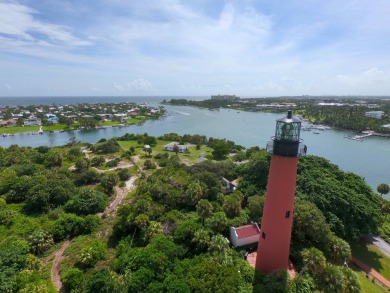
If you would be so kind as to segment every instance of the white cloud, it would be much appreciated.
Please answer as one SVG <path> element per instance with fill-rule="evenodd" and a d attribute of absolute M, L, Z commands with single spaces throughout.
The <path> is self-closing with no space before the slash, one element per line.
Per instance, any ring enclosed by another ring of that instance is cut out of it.
<path fill-rule="evenodd" d="M 343 75 L 337 75 L 336 80 L 340 85 L 344 86 L 354 93 L 356 94 L 360 93 L 365 94 L 375 94 L 382 95 L 390 92 L 390 74 L 387 72 L 381 70 L 377 67 L 372 67 L 362 72 L 357 74 Z"/>
<path fill-rule="evenodd" d="M 127 84 L 127 88 L 132 92 L 150 92 L 153 88 L 152 84 L 148 81 L 142 78 L 131 81 Z"/>
<path fill-rule="evenodd" d="M 0 80 L 19 87 L 12 90 L 13 94 L 30 92 L 34 95 L 44 94 L 47 83 L 52 85 L 53 94 L 88 93 L 98 90 L 93 85 L 100 85 L 102 94 L 139 94 L 208 95 L 222 92 L 253 96 L 303 94 L 344 94 L 366 92 L 385 94 L 390 92 L 389 30 L 390 20 L 386 13 L 385 0 L 377 0 L 381 5 L 365 0 L 328 1 L 318 10 L 318 1 L 306 2 L 304 7 L 296 1 L 287 2 L 282 7 L 272 1 L 204 1 L 160 0 L 140 1 L 106 0 L 93 1 L 87 5 L 79 1 L 68 1 L 0 0 Z M 5 87 L 0 87 L 0 95 L 9 93 Z M 16 73 L 10 76 L 6 73 L 11 71 Z"/>
<path fill-rule="evenodd" d="M 234 18 L 234 14 L 235 10 L 233 5 L 231 4 L 226 4 L 223 9 L 220 15 L 219 20 L 219 28 L 223 30 L 229 29 L 231 26 L 233 22 Z"/>
<path fill-rule="evenodd" d="M 127 84 L 123 85 L 120 83 L 116 82 L 112 82 L 112 86 L 119 92 L 134 93 L 146 93 L 150 92 L 154 89 L 153 88 L 152 84 L 148 81 L 142 78 L 139 78 L 126 83 Z"/>
<path fill-rule="evenodd" d="M 118 83 L 116 82 L 112 82 L 112 85 L 117 91 L 122 92 L 124 91 L 124 87 Z"/>
<path fill-rule="evenodd" d="M 92 43 L 80 39 L 74 36 L 67 27 L 40 21 L 35 18 L 38 13 L 37 11 L 24 5 L 13 2 L 4 2 L 0 4 L 0 33 L 4 34 L 3 39 L 7 39 L 9 43 L 16 42 L 16 44 L 20 46 L 22 45 L 26 46 L 31 45 L 44 47 L 57 45 L 62 45 L 74 47 L 90 45 Z"/>

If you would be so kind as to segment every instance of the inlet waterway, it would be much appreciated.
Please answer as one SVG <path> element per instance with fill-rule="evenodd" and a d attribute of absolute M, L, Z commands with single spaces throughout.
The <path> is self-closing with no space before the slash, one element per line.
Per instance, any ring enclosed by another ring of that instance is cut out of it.
<path fill-rule="evenodd" d="M 225 138 L 246 147 L 256 146 L 265 147 L 267 143 L 274 134 L 275 120 L 284 116 L 283 114 L 256 112 L 247 112 L 225 109 L 211 111 L 211 110 L 182 106 L 174 106 L 166 105 L 168 115 L 158 120 L 147 121 L 141 125 L 134 125 L 126 127 L 111 127 L 102 129 L 46 133 L 42 135 L 34 135 L 23 133 L 5 137 L 0 137 L 0 144 L 3 148 L 13 144 L 36 147 L 41 145 L 54 146 L 65 145 L 73 136 L 83 142 L 95 143 L 102 138 L 109 138 L 127 133 L 147 133 L 154 136 L 158 136 L 167 133 L 190 134 L 202 134 L 208 137 Z M 375 190 L 378 184 L 383 183 L 390 184 L 390 138 L 372 137 L 367 138 L 362 142 L 344 138 L 344 136 L 353 134 L 349 131 L 331 130 L 325 130 L 315 134 L 311 131 L 301 131 L 301 137 L 308 148 L 308 154 L 320 156 L 325 158 L 338 165 L 342 170 L 354 172 L 364 178 L 367 183 Z M 150 106 L 160 106 L 154 102 Z"/>

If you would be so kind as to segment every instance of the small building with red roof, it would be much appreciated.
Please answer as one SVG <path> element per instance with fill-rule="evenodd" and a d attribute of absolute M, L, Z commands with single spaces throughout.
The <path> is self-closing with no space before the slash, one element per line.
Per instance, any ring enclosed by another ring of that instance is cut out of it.
<path fill-rule="evenodd" d="M 234 247 L 242 246 L 259 242 L 260 230 L 257 224 L 258 223 L 253 223 L 251 224 L 250 224 L 238 227 L 230 227 L 230 240 Z"/>

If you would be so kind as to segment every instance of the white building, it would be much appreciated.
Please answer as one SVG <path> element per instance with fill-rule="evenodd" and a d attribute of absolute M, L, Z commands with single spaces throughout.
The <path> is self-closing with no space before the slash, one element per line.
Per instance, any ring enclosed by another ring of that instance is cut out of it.
<path fill-rule="evenodd" d="M 242 246 L 251 244 L 259 242 L 260 230 L 257 224 L 258 223 L 254 223 L 235 228 L 236 227 L 230 227 L 230 240 L 234 247 Z"/>
<path fill-rule="evenodd" d="M 30 117 L 32 116 L 28 117 L 30 118 L 24 119 L 24 125 L 41 125 L 41 119 L 34 117 Z"/>
<path fill-rule="evenodd" d="M 177 146 L 179 148 L 179 152 L 182 153 L 186 151 L 187 149 L 187 147 L 183 145 L 181 145 L 177 142 L 172 142 L 168 144 L 167 143 L 164 147 L 164 150 L 169 151 L 174 151 L 174 147 Z"/>
<path fill-rule="evenodd" d="M 365 112 L 365 116 L 368 117 L 377 119 L 381 119 L 384 114 L 384 111 L 368 111 L 370 112 Z"/>

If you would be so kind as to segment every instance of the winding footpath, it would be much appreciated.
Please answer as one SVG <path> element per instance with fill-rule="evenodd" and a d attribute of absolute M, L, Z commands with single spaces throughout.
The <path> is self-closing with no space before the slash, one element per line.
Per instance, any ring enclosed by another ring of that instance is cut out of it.
<path fill-rule="evenodd" d="M 105 220 L 115 215 L 120 205 L 123 201 L 127 194 L 132 191 L 136 187 L 134 183 L 138 178 L 138 176 L 133 176 L 127 181 L 125 183 L 124 187 L 115 187 L 116 191 L 116 195 L 113 201 L 106 208 L 102 213 L 97 214 L 101 219 L 103 215 L 107 215 L 106 216 Z M 54 258 L 51 270 L 51 279 L 56 288 L 58 292 L 63 292 L 63 286 L 59 272 L 61 262 L 64 258 L 63 254 L 67 247 L 68 247 L 72 241 L 68 240 L 63 243 L 61 247 L 52 254 Z M 104 231 L 104 237 L 108 232 L 109 231 Z"/>
<path fill-rule="evenodd" d="M 69 246 L 70 242 L 69 240 L 66 240 L 58 250 L 54 252 L 54 258 L 51 270 L 51 279 L 56 288 L 58 292 L 63 292 L 62 287 L 63 287 L 60 275 L 59 274 L 59 270 L 61 262 L 64 257 L 63 254 L 67 247 Z"/>

